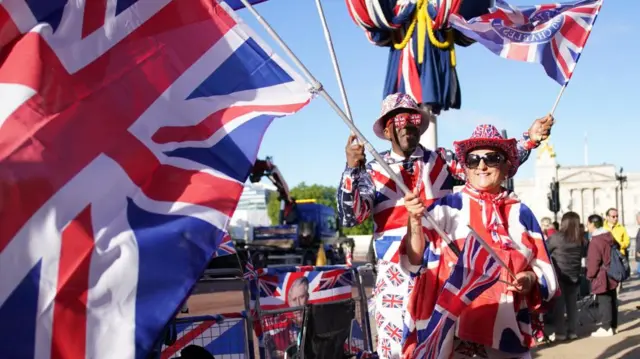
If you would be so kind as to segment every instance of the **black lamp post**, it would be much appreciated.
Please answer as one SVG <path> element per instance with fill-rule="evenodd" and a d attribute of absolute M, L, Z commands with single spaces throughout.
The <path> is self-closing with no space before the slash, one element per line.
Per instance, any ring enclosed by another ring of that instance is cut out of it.
<path fill-rule="evenodd" d="M 625 223 L 624 216 L 624 185 L 627 181 L 627 176 L 623 174 L 623 168 L 621 167 L 619 172 L 620 173 L 616 174 L 616 179 L 619 183 L 620 191 L 620 211 L 621 215 L 620 219 L 621 223 L 624 227 Z"/>

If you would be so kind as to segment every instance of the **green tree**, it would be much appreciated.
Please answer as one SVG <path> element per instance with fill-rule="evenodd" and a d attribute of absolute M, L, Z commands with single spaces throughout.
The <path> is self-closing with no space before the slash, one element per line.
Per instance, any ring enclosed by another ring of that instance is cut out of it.
<path fill-rule="evenodd" d="M 328 206 L 336 210 L 337 208 L 337 203 L 336 194 L 337 190 L 335 187 L 318 185 L 308 185 L 303 182 L 298 185 L 290 189 L 291 196 L 297 200 L 314 199 L 318 203 Z M 269 199 L 267 209 L 271 221 L 274 225 L 278 223 L 280 208 L 280 203 L 277 193 L 272 193 Z M 352 228 L 343 228 L 343 232 L 347 235 L 356 235 L 373 234 L 373 222 L 369 217 L 364 223 Z"/>

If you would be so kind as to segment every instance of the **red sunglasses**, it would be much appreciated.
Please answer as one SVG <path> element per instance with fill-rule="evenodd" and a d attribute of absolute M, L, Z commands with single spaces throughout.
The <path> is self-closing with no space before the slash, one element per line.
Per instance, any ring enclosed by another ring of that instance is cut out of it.
<path fill-rule="evenodd" d="M 393 123 L 398 130 L 406 127 L 410 123 L 416 127 L 420 127 L 422 120 L 422 114 L 414 114 L 402 113 L 390 118 L 387 122 L 386 127 L 389 127 Z"/>

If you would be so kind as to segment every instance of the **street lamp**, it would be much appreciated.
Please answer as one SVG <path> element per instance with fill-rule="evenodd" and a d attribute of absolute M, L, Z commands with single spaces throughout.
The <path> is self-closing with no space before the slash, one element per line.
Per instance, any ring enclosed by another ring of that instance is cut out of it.
<path fill-rule="evenodd" d="M 625 222 L 624 219 L 624 194 L 623 189 L 624 185 L 627 181 L 627 176 L 623 174 L 623 168 L 621 167 L 619 172 L 620 173 L 616 174 L 616 179 L 619 183 L 620 191 L 620 199 L 621 209 L 620 207 L 621 216 L 620 221 L 621 219 L 621 223 L 624 227 Z"/>

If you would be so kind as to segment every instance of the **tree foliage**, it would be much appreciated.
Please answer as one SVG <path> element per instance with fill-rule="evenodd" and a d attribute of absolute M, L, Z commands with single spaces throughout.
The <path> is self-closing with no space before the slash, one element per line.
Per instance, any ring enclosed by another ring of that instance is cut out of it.
<path fill-rule="evenodd" d="M 319 203 L 330 207 L 337 212 L 337 202 L 336 195 L 337 191 L 336 187 L 317 185 L 318 184 L 309 185 L 303 182 L 298 185 L 290 189 L 291 196 L 295 199 L 299 200 L 310 199 L 315 199 Z M 267 208 L 268 214 L 273 225 L 277 224 L 280 210 L 280 203 L 277 193 L 272 193 L 269 199 Z M 373 221 L 369 218 L 362 224 L 352 228 L 342 228 L 345 235 L 356 235 L 373 234 Z"/>

